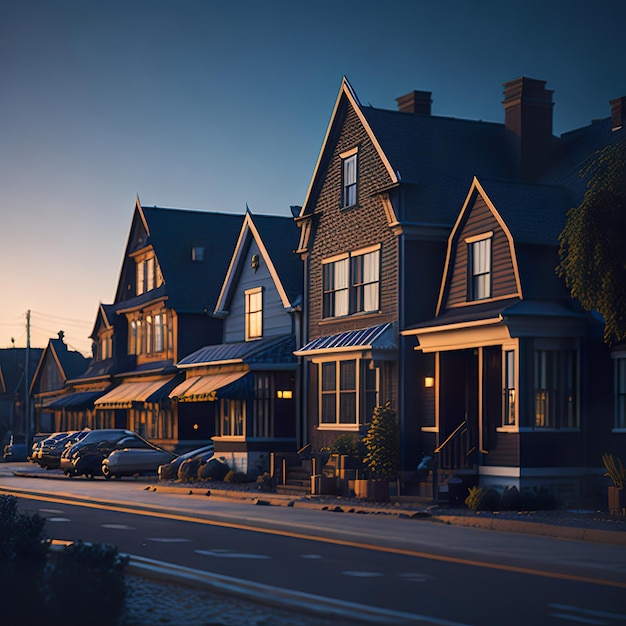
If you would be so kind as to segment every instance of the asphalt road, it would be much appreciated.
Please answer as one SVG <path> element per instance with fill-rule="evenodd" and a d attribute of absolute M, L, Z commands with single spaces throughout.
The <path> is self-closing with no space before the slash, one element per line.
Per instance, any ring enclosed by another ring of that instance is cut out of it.
<path fill-rule="evenodd" d="M 38 492 L 37 499 L 20 498 L 20 508 L 38 511 L 48 519 L 48 534 L 53 538 L 115 543 L 123 552 L 304 593 L 415 616 L 415 623 L 474 625 L 561 624 L 565 622 L 612 625 L 626 623 L 626 547 L 612 546 L 433 524 L 427 521 L 383 516 L 363 516 L 286 507 L 253 506 L 234 501 L 147 492 L 148 481 L 56 481 L 13 477 L 0 469 L 0 489 Z M 71 498 L 83 498 L 83 504 L 72 503 Z"/>

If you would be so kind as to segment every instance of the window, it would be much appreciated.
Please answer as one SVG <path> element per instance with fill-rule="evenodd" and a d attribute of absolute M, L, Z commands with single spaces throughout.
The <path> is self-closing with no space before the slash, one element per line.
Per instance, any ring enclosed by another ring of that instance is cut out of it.
<path fill-rule="evenodd" d="M 516 423 L 516 385 L 515 362 L 515 350 L 504 351 L 504 401 L 503 426 L 514 426 Z"/>
<path fill-rule="evenodd" d="M 345 316 L 351 314 L 373 312 L 379 310 L 380 272 L 380 248 L 372 250 L 354 252 L 341 258 L 323 262 L 323 317 L 328 318 Z"/>
<path fill-rule="evenodd" d="M 357 426 L 368 421 L 378 401 L 378 373 L 370 359 L 350 359 L 346 360 L 324 362 L 319 365 L 320 373 L 320 426 Z"/>
<path fill-rule="evenodd" d="M 137 260 L 136 269 L 136 295 L 140 295 L 158 287 L 163 283 L 163 277 L 158 263 L 155 256 L 149 256 Z"/>
<path fill-rule="evenodd" d="M 160 353 L 166 351 L 168 347 L 168 335 L 167 318 L 166 313 L 163 309 L 161 312 L 147 315 L 141 320 L 141 313 L 136 313 L 134 319 L 130 319 L 129 326 L 128 352 L 135 355 Z M 169 337 L 170 346 L 171 344 L 171 337 Z"/>
<path fill-rule="evenodd" d="M 245 406 L 243 401 L 232 399 L 222 399 L 218 402 L 220 403 L 219 416 L 221 427 L 219 430 L 222 436 L 243 436 L 244 432 L 244 426 Z"/>
<path fill-rule="evenodd" d="M 246 340 L 260 338 L 263 334 L 263 293 L 261 287 L 256 289 L 245 291 L 245 332 Z"/>
<path fill-rule="evenodd" d="M 156 314 L 154 317 L 154 352 L 160 352 L 164 351 L 165 347 L 165 342 L 164 338 L 165 332 L 165 313 L 161 314 Z"/>
<path fill-rule="evenodd" d="M 534 356 L 535 419 L 535 428 L 578 428 L 579 424 L 577 395 L 578 383 L 577 354 L 575 350 L 536 350 Z"/>
<path fill-rule="evenodd" d="M 356 205 L 357 201 L 357 155 L 355 151 L 354 153 L 342 159 L 342 207 L 348 207 Z"/>
<path fill-rule="evenodd" d="M 469 264 L 468 297 L 469 301 L 484 299 L 491 297 L 491 238 L 484 238 L 479 240 L 468 242 L 468 260 Z"/>
<path fill-rule="evenodd" d="M 254 426 L 253 437 L 269 438 L 274 436 L 273 410 L 271 379 L 270 375 L 266 374 L 255 374 L 255 381 L 254 420 Z"/>
<path fill-rule="evenodd" d="M 626 429 L 626 357 L 616 359 L 615 365 L 615 373 L 616 377 L 615 384 L 616 401 L 615 404 L 616 416 L 615 427 L 619 429 Z"/>

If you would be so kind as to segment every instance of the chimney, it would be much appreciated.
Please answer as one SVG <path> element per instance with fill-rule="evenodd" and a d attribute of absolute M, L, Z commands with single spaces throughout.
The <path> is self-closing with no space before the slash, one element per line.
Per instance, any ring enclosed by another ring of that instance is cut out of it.
<path fill-rule="evenodd" d="M 545 89 L 546 81 L 522 77 L 504 84 L 504 92 L 505 126 L 508 131 L 517 137 L 518 144 L 519 170 L 520 177 L 524 179 L 533 179 L 545 173 L 551 164 L 552 156 L 552 95 L 553 91 Z"/>
<path fill-rule="evenodd" d="M 612 130 L 615 131 L 620 130 L 623 126 L 625 121 L 626 113 L 626 95 L 609 101 L 611 106 L 612 126 Z"/>
<path fill-rule="evenodd" d="M 432 100 L 431 98 L 432 92 L 422 91 L 413 91 L 396 99 L 399 112 L 408 113 L 416 115 L 421 115 L 430 116 Z"/>

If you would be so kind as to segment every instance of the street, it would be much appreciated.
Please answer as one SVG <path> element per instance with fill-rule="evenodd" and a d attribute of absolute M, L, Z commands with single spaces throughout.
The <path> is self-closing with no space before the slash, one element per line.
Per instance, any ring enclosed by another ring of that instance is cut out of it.
<path fill-rule="evenodd" d="M 0 493 L 15 492 L 22 510 L 37 511 L 47 519 L 48 536 L 57 539 L 114 543 L 122 552 L 277 587 L 428 618 L 433 623 L 488 625 L 560 624 L 569 622 L 608 625 L 626 623 L 626 548 L 434 524 L 427 521 L 383 516 L 366 516 L 289 507 L 255 506 L 235 501 L 154 493 L 145 489 L 152 481 L 52 480 L 15 477 L 0 470 Z M 85 498 L 82 504 L 70 498 Z"/>

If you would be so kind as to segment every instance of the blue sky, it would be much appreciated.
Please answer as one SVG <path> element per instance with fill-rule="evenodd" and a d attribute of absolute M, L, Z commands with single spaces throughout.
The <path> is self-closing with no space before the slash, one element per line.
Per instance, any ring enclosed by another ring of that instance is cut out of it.
<path fill-rule="evenodd" d="M 502 83 L 522 75 L 547 80 L 547 88 L 554 90 L 554 130 L 557 135 L 610 115 L 608 100 L 626 94 L 626 72 L 623 49 L 626 4 L 620 0 L 568 1 L 349 0 L 300 2 L 291 0 L 0 0 L 0 348 L 26 345 L 26 310 L 31 310 L 31 345 L 41 347 L 62 328 L 70 345 L 88 355 L 90 334 L 100 302 L 112 303 L 137 194 L 143 205 L 243 213 L 247 202 L 253 212 L 289 215 L 289 206 L 303 202 L 343 75 L 347 77 L 362 103 L 395 110 L 396 98 L 414 89 L 433 91 L 433 115 L 503 122 Z"/>

